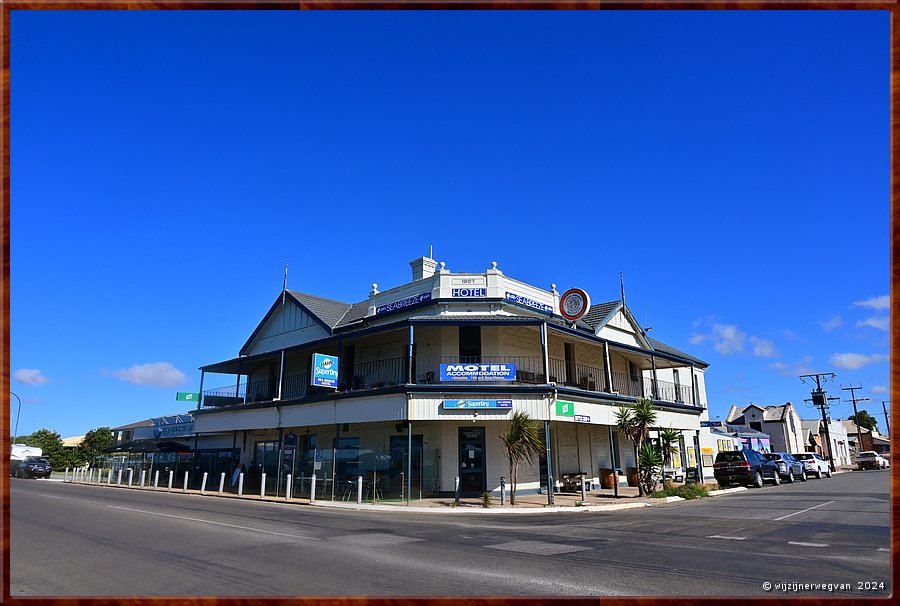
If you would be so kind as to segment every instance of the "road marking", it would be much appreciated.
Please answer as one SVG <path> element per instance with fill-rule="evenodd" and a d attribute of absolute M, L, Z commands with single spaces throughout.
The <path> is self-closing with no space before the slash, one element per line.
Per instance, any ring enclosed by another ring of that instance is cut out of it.
<path fill-rule="evenodd" d="M 779 521 L 799 514 L 804 513 L 809 511 L 835 502 L 836 501 L 828 501 L 828 502 L 817 505 L 809 508 L 779 517 L 774 519 L 774 521 Z"/>
<path fill-rule="evenodd" d="M 881 552 L 890 552 L 890 549 L 888 548 L 878 548 L 878 551 Z"/>
<path fill-rule="evenodd" d="M 48 498 L 61 499 L 64 497 L 50 495 L 38 493 L 33 493 L 34 495 Z"/>
<path fill-rule="evenodd" d="M 729 536 L 711 535 L 713 536 L 708 536 L 707 538 L 723 539 L 738 540 L 746 540 L 746 538 L 744 537 Z"/>
<path fill-rule="evenodd" d="M 318 538 L 275 532 L 243 526 L 205 520 L 197 518 L 167 514 L 143 510 L 116 506 L 107 506 L 114 509 L 135 512 L 158 516 L 173 518 L 233 528 L 247 530 L 255 532 L 293 538 L 312 540 L 319 540 Z"/>
<path fill-rule="evenodd" d="M 799 542 L 789 541 L 788 543 L 793 545 L 809 547 L 815 547 L 819 548 L 828 546 L 828 544 L 811 543 L 805 542 Z"/>

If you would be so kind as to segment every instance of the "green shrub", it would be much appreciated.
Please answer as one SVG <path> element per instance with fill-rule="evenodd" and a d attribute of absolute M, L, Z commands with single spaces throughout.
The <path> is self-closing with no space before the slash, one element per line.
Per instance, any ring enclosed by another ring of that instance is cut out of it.
<path fill-rule="evenodd" d="M 493 502 L 492 496 L 490 492 L 484 491 L 482 496 L 483 502 L 482 500 L 482 505 L 484 508 L 488 508 L 492 506 Z"/>
<path fill-rule="evenodd" d="M 676 496 L 681 497 L 687 500 L 691 500 L 708 496 L 708 492 L 706 488 L 698 484 L 687 484 L 676 487 L 668 488 L 653 493 L 651 498 L 662 498 L 672 496 Z"/>

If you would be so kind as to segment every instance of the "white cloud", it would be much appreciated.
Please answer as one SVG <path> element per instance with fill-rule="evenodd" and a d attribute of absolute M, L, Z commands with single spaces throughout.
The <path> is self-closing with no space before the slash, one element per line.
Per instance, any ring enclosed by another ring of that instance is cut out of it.
<path fill-rule="evenodd" d="M 750 341 L 754 347 L 754 355 L 758 357 L 772 357 L 776 355 L 774 344 L 770 341 L 751 336 Z"/>
<path fill-rule="evenodd" d="M 886 394 L 889 391 L 887 386 L 882 386 L 874 386 L 868 390 L 869 392 L 874 395 Z"/>
<path fill-rule="evenodd" d="M 873 316 L 861 321 L 856 322 L 856 327 L 868 326 L 880 330 L 885 331 L 889 330 L 889 325 L 890 321 L 889 316 Z"/>
<path fill-rule="evenodd" d="M 855 353 L 835 353 L 830 358 L 831 364 L 840 369 L 847 370 L 856 370 L 865 366 L 889 360 L 888 355 L 880 354 L 867 355 Z"/>
<path fill-rule="evenodd" d="M 791 365 L 780 361 L 777 361 L 769 365 L 769 368 L 775 370 L 784 377 L 798 377 L 805 374 L 810 374 L 813 372 L 810 366 L 812 362 L 812 357 L 808 356 L 805 356 Z"/>
<path fill-rule="evenodd" d="M 698 344 L 702 343 L 707 340 L 708 336 L 694 333 L 690 338 L 690 344 Z"/>
<path fill-rule="evenodd" d="M 787 340 L 792 341 L 794 341 L 798 339 L 797 335 L 792 330 L 788 329 L 785 329 L 781 331 L 782 336 Z"/>
<path fill-rule="evenodd" d="M 736 325 L 723 325 L 718 323 L 713 325 L 713 337 L 715 340 L 714 348 L 722 355 L 728 355 L 739 351 L 743 351 L 744 341 L 747 334 L 739 330 Z"/>
<path fill-rule="evenodd" d="M 842 317 L 840 315 L 836 315 L 829 320 L 825 322 L 819 322 L 825 331 L 831 331 L 841 326 L 843 323 Z"/>
<path fill-rule="evenodd" d="M 888 310 L 890 305 L 889 295 L 883 295 L 881 296 L 872 297 L 866 300 L 853 302 L 853 305 L 878 310 Z"/>
<path fill-rule="evenodd" d="M 42 375 L 39 369 L 19 369 L 13 375 L 14 379 L 20 383 L 32 385 L 40 385 L 48 382 L 48 378 Z"/>
<path fill-rule="evenodd" d="M 167 362 L 158 362 L 139 365 L 135 365 L 130 368 L 118 370 L 111 374 L 126 382 L 137 385 L 150 385 L 167 388 L 173 387 L 182 383 L 186 380 L 186 375 Z"/>

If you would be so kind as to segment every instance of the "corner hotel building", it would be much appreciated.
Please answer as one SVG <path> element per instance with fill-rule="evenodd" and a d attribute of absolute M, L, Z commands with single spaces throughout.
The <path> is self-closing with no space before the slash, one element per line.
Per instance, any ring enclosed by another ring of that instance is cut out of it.
<path fill-rule="evenodd" d="M 508 476 L 508 462 L 499 438 L 513 412 L 521 410 L 542 423 L 549 442 L 546 455 L 519 470 L 518 494 L 545 492 L 549 476 L 558 490 L 563 477 L 583 472 L 590 488 L 626 480 L 636 461 L 633 445 L 615 428 L 618 405 L 646 396 L 657 406 L 657 426 L 679 429 L 683 438 L 666 466 L 685 469 L 701 463 L 700 473 L 710 477 L 712 463 L 706 430 L 699 427 L 707 417 L 703 361 L 646 336 L 622 299 L 590 305 L 588 297 L 574 296 L 574 308 L 582 303 L 581 316 L 571 322 L 554 284 L 548 291 L 505 276 L 495 263 L 480 273 L 454 273 L 426 256 L 412 261 L 412 281 L 381 292 L 374 283 L 367 299 L 351 304 L 290 290 L 281 292 L 236 357 L 201 367 L 201 399 L 195 412 L 195 451 L 206 470 L 230 472 L 236 464 L 262 467 L 271 491 L 284 493 L 289 473 L 294 496 L 309 491 L 309 476 L 316 473 L 317 495 L 332 493 L 339 499 L 360 475 L 374 482 L 380 497 L 453 495 L 457 479 L 462 497 L 499 491 L 501 476 Z M 338 376 L 335 388 L 310 385 L 315 353 L 338 357 Z"/>

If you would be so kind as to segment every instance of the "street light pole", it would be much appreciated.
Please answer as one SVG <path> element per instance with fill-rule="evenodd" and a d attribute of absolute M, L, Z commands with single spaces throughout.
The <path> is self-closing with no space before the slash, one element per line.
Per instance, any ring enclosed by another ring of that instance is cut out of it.
<path fill-rule="evenodd" d="M 21 401 L 18 395 L 10 391 L 9 393 L 14 396 L 15 396 L 18 402 L 17 416 L 16 421 L 13 438 L 12 444 L 15 444 L 15 440 L 17 435 L 17 430 L 21 409 Z"/>

